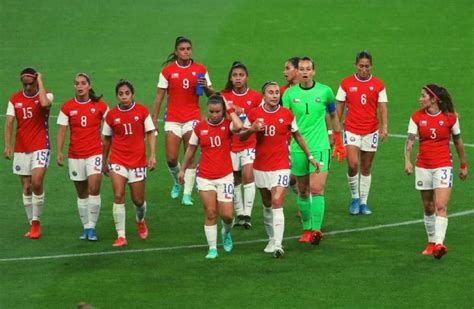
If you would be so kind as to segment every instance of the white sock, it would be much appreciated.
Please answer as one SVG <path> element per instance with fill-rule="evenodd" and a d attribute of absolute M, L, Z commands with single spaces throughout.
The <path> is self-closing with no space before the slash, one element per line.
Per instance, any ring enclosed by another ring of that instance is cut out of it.
<path fill-rule="evenodd" d="M 89 215 L 89 228 L 95 229 L 99 217 L 101 205 L 101 199 L 100 195 L 89 195 L 88 209 Z"/>
<path fill-rule="evenodd" d="M 347 178 L 350 191 L 351 195 L 353 199 L 358 198 L 359 198 L 359 175 L 358 172 L 355 176 L 351 176 L 347 175 Z"/>
<path fill-rule="evenodd" d="M 435 242 L 435 227 L 436 215 L 434 214 L 430 216 L 427 216 L 425 213 L 424 218 L 424 222 L 425 228 L 428 238 L 428 242 L 433 243 Z"/>
<path fill-rule="evenodd" d="M 226 234 L 231 232 L 233 224 L 233 222 L 229 223 L 225 223 L 222 219 L 222 223 L 223 229 Z"/>
<path fill-rule="evenodd" d="M 89 217 L 88 202 L 88 198 L 83 199 L 79 198 L 77 198 L 77 208 L 79 213 L 80 219 L 84 229 L 88 229 L 89 227 Z"/>
<path fill-rule="evenodd" d="M 185 171 L 184 178 L 184 182 L 185 180 L 183 192 L 185 194 L 191 195 L 193 189 L 196 176 L 196 169 L 186 169 Z"/>
<path fill-rule="evenodd" d="M 268 208 L 264 206 L 263 209 L 263 216 L 265 229 L 268 236 L 270 240 L 274 238 L 273 221 L 273 215 L 272 208 L 270 207 Z"/>
<path fill-rule="evenodd" d="M 126 216 L 125 208 L 125 204 L 118 204 L 114 203 L 113 206 L 113 216 L 115 224 L 116 232 L 117 230 L 118 237 L 125 237 L 125 214 Z"/>
<path fill-rule="evenodd" d="M 439 216 L 436 216 L 435 223 L 435 243 L 438 244 L 443 244 L 445 237 L 448 224 L 448 218 Z"/>
<path fill-rule="evenodd" d="M 30 195 L 28 196 L 23 194 L 22 196 L 23 198 L 23 203 L 27 217 L 28 220 L 31 224 L 32 216 L 32 196 Z"/>
<path fill-rule="evenodd" d="M 216 249 L 217 247 L 217 224 L 216 224 L 209 226 L 205 225 L 204 228 L 205 234 L 209 247 L 209 249 Z"/>
<path fill-rule="evenodd" d="M 41 195 L 35 195 L 33 192 L 32 197 L 32 220 L 40 221 L 40 218 L 42 214 L 44 206 L 45 195 L 44 191 Z"/>
<path fill-rule="evenodd" d="M 142 206 L 140 207 L 136 205 L 135 204 L 136 217 L 136 221 L 138 222 L 142 222 L 140 221 L 144 220 L 147 208 L 147 204 L 145 200 Z"/>
<path fill-rule="evenodd" d="M 240 185 L 236 185 L 234 189 L 234 209 L 237 216 L 244 215 L 244 206 L 242 196 L 241 185 L 239 184 Z"/>
<path fill-rule="evenodd" d="M 244 215 L 249 216 L 251 216 L 254 203 L 256 190 L 254 181 L 253 183 L 246 184 L 242 187 L 244 187 Z"/>
<path fill-rule="evenodd" d="M 178 161 L 178 164 L 174 167 L 168 167 L 168 169 L 175 183 L 179 183 L 178 180 L 178 176 L 180 169 L 180 164 Z"/>
<path fill-rule="evenodd" d="M 360 204 L 367 204 L 367 201 L 370 189 L 371 183 L 371 175 L 367 176 L 361 175 L 360 178 Z"/>
<path fill-rule="evenodd" d="M 272 209 L 273 217 L 273 228 L 274 232 L 275 246 L 281 246 L 283 238 L 285 224 L 284 219 L 284 215 L 283 208 L 275 208 L 277 209 Z"/>

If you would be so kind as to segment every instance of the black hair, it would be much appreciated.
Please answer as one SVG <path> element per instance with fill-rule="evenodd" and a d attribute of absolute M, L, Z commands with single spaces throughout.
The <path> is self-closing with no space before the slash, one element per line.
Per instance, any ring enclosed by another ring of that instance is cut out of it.
<path fill-rule="evenodd" d="M 275 81 L 268 81 L 264 83 L 262 87 L 262 94 L 265 94 L 265 91 L 268 86 L 273 85 L 279 86 L 277 82 Z"/>
<path fill-rule="evenodd" d="M 27 67 L 23 69 L 20 73 L 20 77 L 24 75 L 25 74 L 29 74 L 33 75 L 37 74 L 37 70 L 31 67 Z"/>
<path fill-rule="evenodd" d="M 372 55 L 367 51 L 359 51 L 361 52 L 357 53 L 355 63 L 356 64 L 362 59 L 368 59 L 371 65 L 372 63 Z"/>
<path fill-rule="evenodd" d="M 207 105 L 215 104 L 219 104 L 222 106 L 223 116 L 225 116 L 226 110 L 225 102 L 223 96 L 218 92 L 216 92 L 209 96 L 209 97 L 207 101 Z"/>
<path fill-rule="evenodd" d="M 89 91 L 89 98 L 90 98 L 92 102 L 98 102 L 103 96 L 104 95 L 97 96 L 95 93 L 95 92 L 92 87 L 91 87 Z M 84 77 L 87 81 L 88 84 L 91 85 L 90 77 L 85 73 L 78 73 L 75 78 L 79 77 L 80 76 Z"/>
<path fill-rule="evenodd" d="M 443 113 L 449 113 L 447 112 L 455 113 L 454 105 L 451 97 L 447 89 L 439 85 L 435 84 L 429 84 L 423 87 L 423 89 L 425 89 L 429 96 L 433 99 L 437 99 L 438 101 L 438 105 L 440 109 Z"/>
<path fill-rule="evenodd" d="M 182 36 L 178 36 L 175 41 L 175 46 L 174 51 L 169 54 L 165 62 L 163 62 L 163 65 L 165 65 L 173 62 L 177 60 L 177 56 L 176 56 L 175 52 L 180 44 L 183 43 L 189 43 L 192 47 L 192 43 L 191 40 L 187 38 Z"/>
<path fill-rule="evenodd" d="M 125 85 L 126 86 L 129 88 L 133 96 L 134 92 L 134 88 L 131 82 L 127 80 L 123 79 L 120 79 L 116 85 L 115 88 L 115 92 L 117 96 L 118 94 L 119 88 Z"/>
<path fill-rule="evenodd" d="M 229 91 L 233 89 L 233 85 L 231 79 L 232 74 L 234 69 L 235 69 L 239 68 L 244 70 L 247 76 L 249 75 L 247 67 L 242 63 L 239 61 L 234 61 L 229 71 L 228 76 L 227 82 L 225 86 L 224 90 Z"/>
<path fill-rule="evenodd" d="M 294 68 L 298 68 L 299 61 L 301 60 L 300 57 L 292 57 L 288 59 L 287 58 L 287 62 L 290 62 L 293 66 Z"/>
<path fill-rule="evenodd" d="M 310 61 L 312 65 L 312 69 L 315 69 L 315 65 L 313 59 L 307 56 L 305 56 L 299 59 L 301 60 L 298 62 L 298 66 L 302 61 Z"/>

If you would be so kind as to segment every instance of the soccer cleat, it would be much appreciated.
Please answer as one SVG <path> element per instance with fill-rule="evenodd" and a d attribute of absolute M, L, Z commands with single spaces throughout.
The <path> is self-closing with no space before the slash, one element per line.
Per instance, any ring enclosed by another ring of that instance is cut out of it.
<path fill-rule="evenodd" d="M 230 232 L 226 233 L 225 232 L 223 228 L 221 232 L 222 233 L 223 247 L 225 252 L 231 252 L 233 247 L 233 244 L 231 234 Z"/>
<path fill-rule="evenodd" d="M 207 259 L 215 259 L 219 256 L 218 255 L 217 249 L 213 248 L 214 249 L 210 249 L 209 248 L 208 253 L 205 257 Z"/>
<path fill-rule="evenodd" d="M 318 230 L 316 230 L 312 232 L 311 237 L 311 244 L 316 246 L 319 245 L 323 237 L 323 233 L 320 231 Z"/>
<path fill-rule="evenodd" d="M 246 229 L 251 229 L 252 227 L 251 221 L 251 217 L 249 216 L 243 216 L 243 221 L 244 219 L 243 226 Z"/>
<path fill-rule="evenodd" d="M 87 239 L 90 241 L 97 241 L 98 239 L 96 232 L 94 228 L 90 228 L 89 230 L 88 228 L 88 232 Z"/>
<path fill-rule="evenodd" d="M 191 195 L 189 194 L 183 194 L 182 202 L 181 202 L 182 204 L 187 206 L 191 206 L 193 205 L 193 201 Z"/>
<path fill-rule="evenodd" d="M 270 239 L 265 248 L 264 247 L 264 252 L 267 253 L 273 253 L 275 249 L 275 243 L 274 239 Z"/>
<path fill-rule="evenodd" d="M 174 199 L 178 198 L 181 190 L 181 185 L 177 183 L 173 183 L 175 184 L 173 186 L 170 194 L 172 199 Z"/>
<path fill-rule="evenodd" d="M 435 243 L 431 242 L 429 242 L 426 248 L 422 251 L 422 255 L 433 255 L 433 250 L 435 246 Z"/>
<path fill-rule="evenodd" d="M 369 215 L 373 212 L 368 208 L 367 204 L 361 204 L 360 207 L 360 213 L 364 215 Z"/>
<path fill-rule="evenodd" d="M 299 239 L 299 242 L 302 243 L 310 243 L 312 239 L 312 231 L 310 230 L 304 230 L 304 231 L 302 235 Z"/>
<path fill-rule="evenodd" d="M 30 230 L 29 228 L 28 233 L 27 231 L 24 235 L 25 238 L 29 238 L 30 237 L 31 225 L 30 226 Z"/>
<path fill-rule="evenodd" d="M 433 250 L 433 255 L 435 259 L 441 259 L 443 255 L 444 255 L 448 252 L 448 248 L 442 244 L 436 244 Z"/>
<path fill-rule="evenodd" d="M 273 257 L 276 258 L 278 258 L 283 257 L 284 253 L 284 251 L 282 247 L 280 246 L 276 246 L 274 249 L 273 253 Z"/>
<path fill-rule="evenodd" d="M 360 210 L 360 199 L 358 198 L 352 198 L 352 199 L 349 205 L 350 213 L 351 215 L 355 215 L 359 214 Z"/>
<path fill-rule="evenodd" d="M 236 220 L 235 221 L 233 225 L 233 227 L 241 227 L 243 226 L 245 222 L 244 215 L 238 215 Z"/>
<path fill-rule="evenodd" d="M 31 228 L 29 232 L 29 236 L 28 237 L 32 239 L 39 239 L 41 235 L 40 222 L 36 220 L 33 220 L 31 223 Z"/>
<path fill-rule="evenodd" d="M 122 247 L 127 246 L 127 241 L 125 237 L 118 237 L 113 244 L 113 247 Z"/>
<path fill-rule="evenodd" d="M 82 235 L 78 238 L 81 240 L 87 240 L 88 238 L 89 233 L 89 229 L 88 228 L 84 228 Z"/>
<path fill-rule="evenodd" d="M 141 240 L 146 240 L 148 236 L 148 231 L 146 223 L 144 219 L 140 222 L 137 222 L 137 226 L 138 234 Z"/>

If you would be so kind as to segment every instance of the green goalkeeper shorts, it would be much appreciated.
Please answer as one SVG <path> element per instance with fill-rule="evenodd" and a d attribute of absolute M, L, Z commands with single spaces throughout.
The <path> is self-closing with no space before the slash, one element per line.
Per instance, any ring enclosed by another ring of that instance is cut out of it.
<path fill-rule="evenodd" d="M 293 152 L 290 154 L 291 162 L 291 173 L 296 176 L 303 176 L 308 175 L 315 172 L 315 168 L 309 161 L 305 153 L 303 152 Z M 329 170 L 330 160 L 330 149 L 326 150 L 320 151 L 315 151 L 311 152 L 314 158 L 320 165 L 320 170 L 321 172 Z"/>

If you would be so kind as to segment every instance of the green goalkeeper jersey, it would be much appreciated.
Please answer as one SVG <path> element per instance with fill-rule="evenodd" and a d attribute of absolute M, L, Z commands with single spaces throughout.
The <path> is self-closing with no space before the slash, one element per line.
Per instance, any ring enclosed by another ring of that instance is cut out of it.
<path fill-rule="evenodd" d="M 303 88 L 298 84 L 286 90 L 282 98 L 283 106 L 291 110 L 294 115 L 300 132 L 304 138 L 308 146 L 310 151 L 322 151 L 330 148 L 325 117 L 327 106 L 335 103 L 335 99 L 334 94 L 331 88 L 316 81 L 312 87 L 308 89 Z M 291 145 L 291 152 L 304 152 L 293 138 Z"/>

